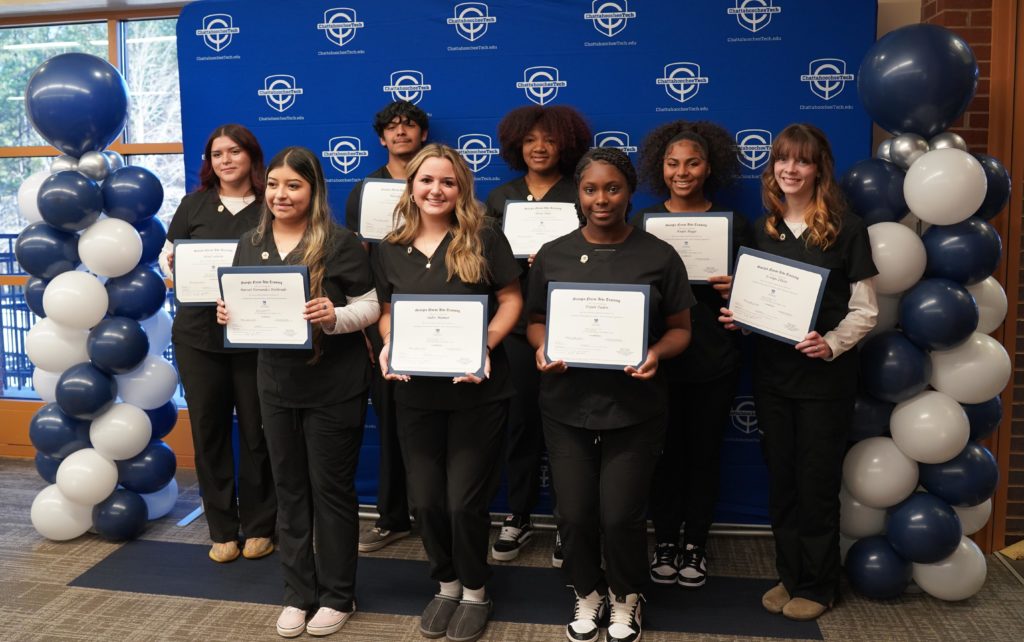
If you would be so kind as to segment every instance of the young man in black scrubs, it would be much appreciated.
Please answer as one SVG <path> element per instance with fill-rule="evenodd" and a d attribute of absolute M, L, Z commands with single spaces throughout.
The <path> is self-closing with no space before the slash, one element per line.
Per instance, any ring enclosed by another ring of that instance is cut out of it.
<path fill-rule="evenodd" d="M 393 394 L 394 384 L 383 379 L 378 368 L 373 368 L 374 375 L 371 385 L 371 397 L 376 415 L 380 441 L 380 456 L 378 482 L 377 507 L 380 516 L 374 526 L 360 535 L 359 552 L 376 551 L 408 535 L 411 529 L 406 484 L 406 472 L 397 440 Z M 388 149 L 388 162 L 370 174 L 366 178 L 406 179 L 406 164 L 422 147 L 428 136 L 429 123 L 427 113 L 408 101 L 397 101 L 389 104 L 375 115 L 374 128 L 382 145 Z M 363 185 L 362 181 L 353 188 L 346 202 L 346 226 L 358 235 L 359 229 L 360 203 Z M 377 326 L 373 325 L 365 330 L 371 345 L 371 354 L 374 359 L 379 355 L 383 345 Z M 373 247 L 364 242 L 364 246 L 372 253 Z"/>

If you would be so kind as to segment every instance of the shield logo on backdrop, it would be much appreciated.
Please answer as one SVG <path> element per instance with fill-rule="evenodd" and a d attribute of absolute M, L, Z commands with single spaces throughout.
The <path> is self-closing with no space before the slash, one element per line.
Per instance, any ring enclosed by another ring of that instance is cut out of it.
<path fill-rule="evenodd" d="M 429 91 L 432 87 L 424 82 L 424 77 L 422 72 L 415 70 L 400 70 L 391 73 L 389 85 L 385 86 L 384 90 L 391 93 L 394 101 L 407 101 L 417 105 L 422 100 L 425 91 Z"/>
<path fill-rule="evenodd" d="M 773 14 L 782 12 L 780 7 L 773 5 L 773 0 L 735 0 L 735 7 L 727 10 L 728 14 L 735 15 L 739 25 L 750 32 L 755 33 L 766 27 L 771 21 Z"/>
<path fill-rule="evenodd" d="M 458 136 L 457 150 L 474 174 L 486 168 L 491 161 L 492 156 L 496 155 L 501 151 L 492 147 L 492 140 L 490 135 L 475 133 Z"/>
<path fill-rule="evenodd" d="M 316 27 L 323 31 L 328 40 L 340 47 L 345 46 L 355 38 L 358 29 L 364 27 L 364 23 L 358 21 L 356 12 L 353 8 L 338 7 L 329 9 L 324 12 L 324 21 Z"/>
<path fill-rule="evenodd" d="M 592 0 L 592 11 L 585 14 L 584 19 L 591 20 L 595 30 L 607 37 L 613 37 L 625 29 L 628 24 L 629 19 L 636 17 L 636 12 L 629 11 L 628 0 L 617 1 L 613 0 Z"/>
<path fill-rule="evenodd" d="M 196 35 L 203 37 L 205 44 L 213 50 L 219 52 L 230 45 L 234 34 L 239 33 L 239 29 L 233 26 L 233 19 L 231 15 L 227 14 L 209 14 L 202 19 L 202 28 L 196 31 Z"/>
<path fill-rule="evenodd" d="M 368 156 L 368 152 L 361 149 L 361 140 L 353 136 L 339 136 L 331 138 L 328 142 L 328 150 L 322 152 L 322 156 L 329 159 L 331 166 L 343 174 L 348 174 L 357 169 L 363 157 Z"/>
<path fill-rule="evenodd" d="M 637 152 L 637 147 L 630 144 L 630 135 L 623 131 L 608 130 L 599 132 L 594 135 L 594 147 L 598 147 L 617 148 L 628 154 Z"/>
<path fill-rule="evenodd" d="M 267 104 L 273 109 L 279 112 L 284 112 L 295 104 L 297 95 L 301 95 L 303 90 L 297 87 L 294 76 L 282 74 L 266 76 L 264 89 L 260 90 L 258 94 L 265 97 Z"/>
<path fill-rule="evenodd" d="M 770 155 L 772 140 L 772 134 L 769 130 L 757 129 L 745 129 L 736 132 L 735 138 L 737 145 L 737 157 L 741 164 L 751 170 L 757 170 L 766 164 Z"/>
<path fill-rule="evenodd" d="M 455 5 L 453 17 L 447 19 L 447 24 L 455 26 L 457 35 L 471 42 L 478 40 L 486 34 L 489 24 L 496 22 L 496 18 L 490 16 L 488 4 L 480 2 L 463 2 Z"/>
<path fill-rule="evenodd" d="M 560 80 L 558 68 L 550 66 L 535 66 L 524 69 L 524 81 L 516 83 L 517 88 L 524 90 L 527 97 L 530 101 L 542 106 L 548 104 L 556 98 L 559 89 L 567 86 L 567 82 Z"/>
<path fill-rule="evenodd" d="M 684 103 L 695 97 L 698 93 L 702 84 L 707 84 L 709 79 L 700 75 L 700 64 L 689 62 L 676 62 L 665 65 L 663 77 L 658 79 L 658 84 L 664 85 L 666 93 L 672 98 L 680 103 Z"/>
<path fill-rule="evenodd" d="M 833 58 L 814 59 L 809 63 L 808 74 L 801 76 L 801 80 L 809 84 L 812 93 L 826 101 L 833 99 L 843 91 L 846 82 L 852 82 L 856 77 L 852 74 L 847 73 L 846 61 L 841 59 Z"/>

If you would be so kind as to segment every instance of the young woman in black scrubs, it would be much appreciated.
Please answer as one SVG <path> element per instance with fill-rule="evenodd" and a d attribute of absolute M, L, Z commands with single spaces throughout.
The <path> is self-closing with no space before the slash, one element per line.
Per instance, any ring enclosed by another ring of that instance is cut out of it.
<path fill-rule="evenodd" d="M 398 436 L 407 471 L 410 502 L 430 562 L 431 576 L 441 587 L 421 616 L 421 633 L 429 638 L 444 637 L 457 642 L 475 641 L 484 631 L 493 606 L 484 586 L 491 573 L 487 563 L 489 503 L 497 489 L 508 404 L 513 392 L 508 363 L 502 343 L 520 315 L 522 304 L 518 278 L 520 271 L 507 240 L 485 215 L 483 207 L 474 197 L 472 174 L 458 153 L 445 145 L 427 145 L 407 165 L 407 187 L 396 208 L 402 226 L 382 242 L 374 254 L 374 272 L 382 308 L 379 328 L 385 343 L 379 360 L 385 377 L 399 382 L 395 389 Z M 388 372 L 391 325 L 391 298 L 393 294 L 487 294 L 490 314 L 486 342 L 488 354 L 483 380 L 470 374 L 452 379 L 437 377 L 396 375 Z"/>
<path fill-rule="evenodd" d="M 486 202 L 488 215 L 502 222 L 506 203 L 510 200 L 575 203 L 576 189 L 572 175 L 578 161 L 590 146 L 590 130 L 582 116 L 572 107 L 528 105 L 514 109 L 503 118 L 498 127 L 501 155 L 509 167 L 526 174 L 499 186 L 490 193 Z M 510 514 L 506 519 L 491 552 L 495 560 L 513 561 L 532 534 L 531 514 L 537 504 L 540 486 L 539 470 L 544 449 L 542 422 L 537 401 L 539 393 L 539 376 L 534 363 L 534 351 L 526 339 L 526 320 L 522 317 L 504 342 L 511 366 L 511 376 L 517 393 L 510 404 L 506 458 Z M 529 261 L 519 260 L 523 273 L 519 282 L 525 294 L 528 279 Z M 556 567 L 561 566 L 561 551 L 557 540 L 551 561 Z"/>
<path fill-rule="evenodd" d="M 262 427 L 256 381 L 256 350 L 225 349 L 214 307 L 181 306 L 177 309 L 171 331 L 176 359 L 189 410 L 197 476 L 212 543 L 209 557 L 217 562 L 230 562 L 242 555 L 252 560 L 272 553 L 276 503 L 270 463 Z M 207 140 L 200 172 L 200 189 L 184 197 L 169 226 L 166 243 L 160 256 L 164 274 L 172 275 L 174 240 L 234 240 L 256 225 L 263 197 L 264 181 L 263 153 L 254 135 L 242 125 L 230 124 L 217 128 Z M 236 472 L 232 444 L 232 416 L 237 412 L 240 450 Z M 240 529 L 245 535 L 244 549 L 240 552 L 238 542 Z"/>
<path fill-rule="evenodd" d="M 784 129 L 773 142 L 769 163 L 762 176 L 762 197 L 767 213 L 754 224 L 755 244 L 759 250 L 830 269 L 815 329 L 794 346 L 758 335 L 754 377 L 756 410 L 769 477 L 769 509 L 776 546 L 776 566 L 781 582 L 762 597 L 765 609 L 798 620 L 815 619 L 831 606 L 837 597 L 840 573 L 839 524 L 841 472 L 857 384 L 858 364 L 856 344 L 875 325 L 877 305 L 872 276 L 876 274 L 865 224 L 847 210 L 833 175 L 834 162 L 829 143 L 821 129 L 809 124 L 793 124 Z M 722 307 L 721 321 L 732 328 L 732 312 Z"/>
<path fill-rule="evenodd" d="M 655 529 L 656 545 L 650 568 L 651 580 L 660 584 L 676 584 L 688 588 L 702 588 L 707 578 L 706 545 L 718 495 L 722 430 L 727 423 L 740 373 L 739 336 L 724 329 L 717 320 L 718 312 L 730 292 L 731 276 L 723 274 L 707 277 L 709 283 L 692 285 L 698 304 L 690 311 L 694 337 L 685 353 L 663 363 L 671 391 L 665 447 L 656 469 L 651 492 L 651 514 Z M 693 215 L 724 210 L 711 199 L 736 180 L 739 170 L 733 138 L 722 126 L 706 121 L 693 122 L 675 121 L 652 130 L 642 144 L 639 171 L 641 182 L 666 200 L 637 212 L 633 223 L 642 227 L 644 214 L 672 212 Z M 751 228 L 744 215 L 733 211 L 732 257 L 742 245 L 751 245 Z M 683 547 L 678 546 L 680 529 L 684 522 Z"/>
<path fill-rule="evenodd" d="M 575 172 L 580 209 L 587 223 L 579 230 L 544 245 L 535 258 L 530 277 L 528 334 L 542 378 L 540 404 L 559 507 L 558 519 L 569 579 L 576 593 L 575 611 L 566 632 L 569 640 L 594 641 L 600 636 L 599 625 L 610 598 L 611 616 L 607 639 L 611 642 L 633 642 L 641 637 L 641 593 L 647 582 L 646 510 L 651 478 L 664 441 L 668 390 L 660 362 L 680 354 L 690 341 L 690 309 L 695 303 L 683 262 L 670 245 L 626 222 L 631 198 L 637 186 L 637 176 L 626 154 L 617 149 L 595 148 L 582 157 Z M 646 360 L 639 368 L 627 367 L 622 371 L 567 367 L 563 361 L 546 362 L 544 348 L 548 284 L 552 281 L 649 284 L 649 346 Z"/>
<path fill-rule="evenodd" d="M 312 350 L 260 349 L 257 375 L 262 413 L 279 504 L 278 543 L 285 583 L 284 608 L 276 624 L 280 636 L 325 635 L 338 631 L 356 609 L 354 593 L 358 536 L 358 506 L 354 478 L 363 431 L 371 366 L 361 330 L 377 320 L 379 309 L 367 255 L 354 233 L 335 224 L 328 207 L 323 172 L 315 154 L 302 147 L 288 147 L 276 155 L 269 164 L 265 204 L 257 227 L 241 238 L 233 264 L 241 266 L 307 265 L 311 298 L 305 305 L 304 316 L 313 326 Z M 217 321 L 226 325 L 230 311 L 219 301 Z"/>

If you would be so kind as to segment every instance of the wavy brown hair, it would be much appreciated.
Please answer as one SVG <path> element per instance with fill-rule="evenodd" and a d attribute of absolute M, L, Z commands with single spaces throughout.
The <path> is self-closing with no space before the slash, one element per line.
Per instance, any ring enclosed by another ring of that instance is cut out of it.
<path fill-rule="evenodd" d="M 199 172 L 200 185 L 197 191 L 218 190 L 220 182 L 214 171 L 210 157 L 212 152 L 212 145 L 215 139 L 222 136 L 228 137 L 246 152 L 250 159 L 250 166 L 249 178 L 252 189 L 258 201 L 264 198 L 265 182 L 264 158 L 261 146 L 253 133 L 244 126 L 237 124 L 227 124 L 219 127 L 211 133 L 205 145 L 203 159 Z"/>

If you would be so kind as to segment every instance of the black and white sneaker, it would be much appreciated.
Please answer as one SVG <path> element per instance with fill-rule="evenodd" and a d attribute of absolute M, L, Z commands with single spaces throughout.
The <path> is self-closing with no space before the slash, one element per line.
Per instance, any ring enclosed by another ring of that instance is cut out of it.
<path fill-rule="evenodd" d="M 609 590 L 611 608 L 609 625 L 607 631 L 607 642 L 636 642 L 641 639 L 642 631 L 641 626 L 643 597 L 637 593 L 633 593 L 622 596 L 617 596 Z"/>
<path fill-rule="evenodd" d="M 554 546 L 551 557 L 551 565 L 555 568 L 562 568 L 564 561 L 562 541 L 559 533 L 556 529 L 556 534 Z"/>
<path fill-rule="evenodd" d="M 600 637 L 600 626 L 607 613 L 607 598 L 595 590 L 583 597 L 576 595 L 572 621 L 567 625 L 566 630 L 567 639 L 573 642 L 595 642 Z"/>
<path fill-rule="evenodd" d="M 678 573 L 678 585 L 688 588 L 700 588 L 706 583 L 707 573 L 706 552 L 704 548 L 691 544 L 686 544 L 685 549 L 682 553 Z"/>
<path fill-rule="evenodd" d="M 528 517 L 522 517 L 510 514 L 504 521 L 497 540 L 492 547 L 491 552 L 493 558 L 498 561 L 510 561 L 515 559 L 522 548 L 532 535 L 532 526 L 529 521 Z"/>
<path fill-rule="evenodd" d="M 672 584 L 676 583 L 679 570 L 677 564 L 678 548 L 676 544 L 670 543 L 658 543 L 655 547 L 650 566 L 650 577 L 652 581 L 658 584 Z"/>

